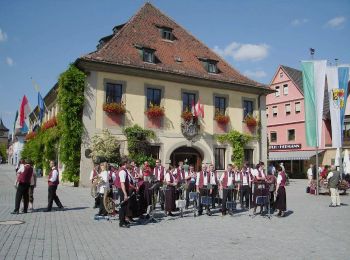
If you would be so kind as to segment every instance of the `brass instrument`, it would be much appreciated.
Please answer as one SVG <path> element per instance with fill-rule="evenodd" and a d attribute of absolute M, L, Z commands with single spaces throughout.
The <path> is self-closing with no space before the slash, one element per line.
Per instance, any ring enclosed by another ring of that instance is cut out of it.
<path fill-rule="evenodd" d="M 105 184 L 105 183 L 101 177 L 97 175 L 98 176 L 94 177 L 91 188 L 91 193 L 90 193 L 91 195 L 94 199 L 98 197 L 99 192 L 98 190 L 100 186 Z"/>

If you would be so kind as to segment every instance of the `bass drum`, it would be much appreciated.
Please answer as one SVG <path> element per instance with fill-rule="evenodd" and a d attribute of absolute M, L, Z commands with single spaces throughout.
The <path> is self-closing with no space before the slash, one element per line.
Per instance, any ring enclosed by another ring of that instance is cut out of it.
<path fill-rule="evenodd" d="M 110 191 L 105 190 L 104 196 L 103 200 L 104 206 L 108 214 L 110 214 L 114 213 L 115 209 L 116 206 L 112 196 L 111 195 Z"/>

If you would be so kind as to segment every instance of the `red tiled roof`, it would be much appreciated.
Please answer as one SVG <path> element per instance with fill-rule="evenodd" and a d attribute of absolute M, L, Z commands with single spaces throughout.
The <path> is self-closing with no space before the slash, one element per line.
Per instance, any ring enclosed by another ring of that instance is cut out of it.
<path fill-rule="evenodd" d="M 96 51 L 81 57 L 82 60 L 89 61 L 94 61 L 128 66 L 173 73 L 207 79 L 227 82 L 250 86 L 266 88 L 265 85 L 261 84 L 246 77 L 233 68 L 220 57 L 204 44 L 198 40 L 183 28 L 152 5 L 147 2 L 132 18 L 105 43 Z M 160 61 L 155 64 L 144 63 L 139 49 L 134 46 L 141 46 L 153 49 L 155 50 L 155 57 Z M 208 73 L 200 59 L 203 58 L 218 61 L 217 66 L 219 74 Z M 175 41 L 167 41 L 161 38 L 159 27 L 168 27 L 173 29 L 172 32 L 175 37 Z M 181 63 L 175 60 L 181 58 Z"/>

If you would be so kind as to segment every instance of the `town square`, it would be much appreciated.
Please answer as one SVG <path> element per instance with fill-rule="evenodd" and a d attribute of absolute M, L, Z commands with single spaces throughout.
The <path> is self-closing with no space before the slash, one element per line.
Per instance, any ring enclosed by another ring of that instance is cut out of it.
<path fill-rule="evenodd" d="M 141 257 L 151 259 L 347 259 L 349 254 L 350 172 L 350 54 L 347 50 L 350 3 L 346 0 L 301 2 L 277 1 L 139 1 L 5 1 L 0 6 L 0 259 L 136 259 Z"/>

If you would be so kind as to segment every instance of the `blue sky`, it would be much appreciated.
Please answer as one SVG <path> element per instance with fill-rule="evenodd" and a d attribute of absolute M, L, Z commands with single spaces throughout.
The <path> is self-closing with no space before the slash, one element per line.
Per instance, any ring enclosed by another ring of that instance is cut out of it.
<path fill-rule="evenodd" d="M 150 2 L 189 31 L 200 40 L 223 56 L 234 68 L 260 82 L 269 84 L 279 64 L 300 68 L 300 60 L 309 58 L 308 48 L 312 47 L 316 49 L 315 59 L 327 59 L 332 63 L 337 57 L 340 62 L 350 63 L 349 39 L 350 15 L 350 0 L 275 1 L 249 0 L 234 1 L 184 0 L 154 0 Z M 126 1 L 110 0 L 55 0 L 0 0 L 0 114 L 6 126 L 12 129 L 14 116 L 23 95 L 27 95 L 32 108 L 36 105 L 37 95 L 32 84 L 31 77 L 40 85 L 42 96 L 55 84 L 60 73 L 78 57 L 95 49 L 99 39 L 110 34 L 115 25 L 126 22 L 145 2 L 141 0 Z"/>

